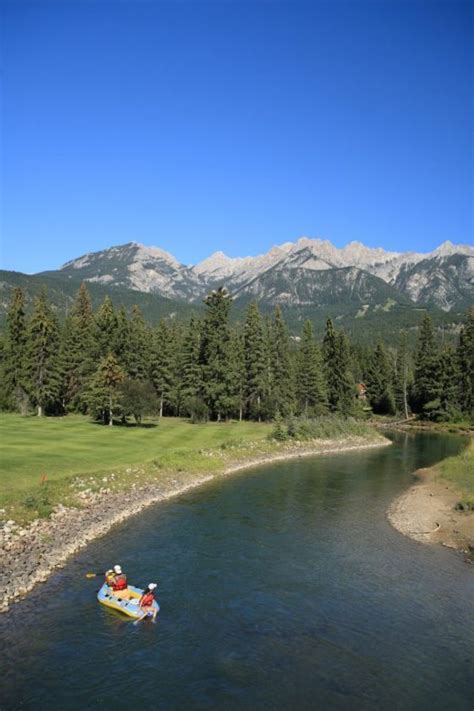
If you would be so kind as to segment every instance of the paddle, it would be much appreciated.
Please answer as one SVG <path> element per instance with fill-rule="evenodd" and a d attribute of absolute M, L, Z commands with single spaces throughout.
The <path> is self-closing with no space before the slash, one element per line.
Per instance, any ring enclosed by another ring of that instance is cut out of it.
<path fill-rule="evenodd" d="M 103 572 L 97 573 L 89 572 L 85 574 L 86 579 L 87 578 L 92 578 L 105 575 L 105 573 Z"/>

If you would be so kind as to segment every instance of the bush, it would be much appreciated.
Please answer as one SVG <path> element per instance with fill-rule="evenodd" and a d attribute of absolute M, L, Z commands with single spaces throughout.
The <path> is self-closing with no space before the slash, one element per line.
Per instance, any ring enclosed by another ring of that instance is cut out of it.
<path fill-rule="evenodd" d="M 300 418 L 290 417 L 284 422 L 277 416 L 274 428 L 270 436 L 271 440 L 284 441 L 290 439 L 301 441 L 317 439 L 329 439 L 338 438 L 351 435 L 356 436 L 363 436 L 370 432 L 369 426 L 361 421 L 350 417 L 346 418 L 333 415 L 311 418 L 302 417 Z"/>
<path fill-rule="evenodd" d="M 273 430 L 271 434 L 271 439 L 279 441 L 286 441 L 288 438 L 288 431 L 286 427 L 284 422 L 279 413 L 278 413 L 275 419 L 275 424 Z"/>
<path fill-rule="evenodd" d="M 455 506 L 455 510 L 464 511 L 474 511 L 474 498 L 464 498 L 464 499 L 458 502 Z"/>
<path fill-rule="evenodd" d="M 185 409 L 188 413 L 190 417 L 191 423 L 195 424 L 208 422 L 209 416 L 209 411 L 207 406 L 201 398 L 197 397 L 192 397 L 187 400 L 185 404 Z"/>
<path fill-rule="evenodd" d="M 30 495 L 26 496 L 22 503 L 25 508 L 37 512 L 39 518 L 48 518 L 52 512 L 53 508 L 46 489 L 35 495 Z"/>

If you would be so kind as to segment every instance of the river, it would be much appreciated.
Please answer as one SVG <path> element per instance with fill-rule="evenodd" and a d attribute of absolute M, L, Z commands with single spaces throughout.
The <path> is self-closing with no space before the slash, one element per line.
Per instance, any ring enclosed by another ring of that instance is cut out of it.
<path fill-rule="evenodd" d="M 227 709 L 328 709 L 473 710 L 474 704 L 474 568 L 463 562 L 462 556 L 441 547 L 427 547 L 403 537 L 389 526 L 384 513 L 392 499 L 410 485 L 412 472 L 460 450 L 461 439 L 449 435 L 395 433 L 391 447 L 283 462 L 242 472 L 153 507 L 122 524 L 75 556 L 65 567 L 0 618 L 2 663 L 0 709 L 11 709 Z M 137 585 L 158 581 L 161 610 L 157 624 L 132 622 L 95 602 L 98 580 L 86 580 L 85 571 L 103 569 L 119 562 Z"/>

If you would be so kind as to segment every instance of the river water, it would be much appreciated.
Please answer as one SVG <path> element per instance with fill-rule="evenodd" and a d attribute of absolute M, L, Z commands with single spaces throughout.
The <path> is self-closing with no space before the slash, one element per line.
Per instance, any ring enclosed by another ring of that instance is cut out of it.
<path fill-rule="evenodd" d="M 118 527 L 73 558 L 66 567 L 0 618 L 2 639 L 1 710 L 12 709 L 220 709 L 354 709 L 473 710 L 474 706 L 474 567 L 466 564 L 460 555 L 439 547 L 427 547 L 401 536 L 389 526 L 384 513 L 392 498 L 410 485 L 412 472 L 460 450 L 460 438 L 427 434 L 394 434 L 392 447 L 282 462 L 240 473 L 151 508 Z M 138 625 L 96 603 L 97 580 L 86 580 L 84 572 L 103 569 L 120 562 L 136 585 L 158 581 L 161 612 L 156 626 L 147 621 Z"/>

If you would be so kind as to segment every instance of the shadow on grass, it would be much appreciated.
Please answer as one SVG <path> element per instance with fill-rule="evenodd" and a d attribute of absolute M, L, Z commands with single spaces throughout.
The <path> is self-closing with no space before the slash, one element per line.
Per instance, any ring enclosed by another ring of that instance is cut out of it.
<path fill-rule="evenodd" d="M 114 419 L 113 423 L 113 427 L 122 428 L 129 428 L 152 429 L 158 427 L 158 423 L 149 423 L 151 422 L 140 423 L 118 420 Z M 110 427 L 109 423 L 105 423 L 101 421 L 95 420 L 91 420 L 91 424 L 100 426 L 101 427 Z"/>

